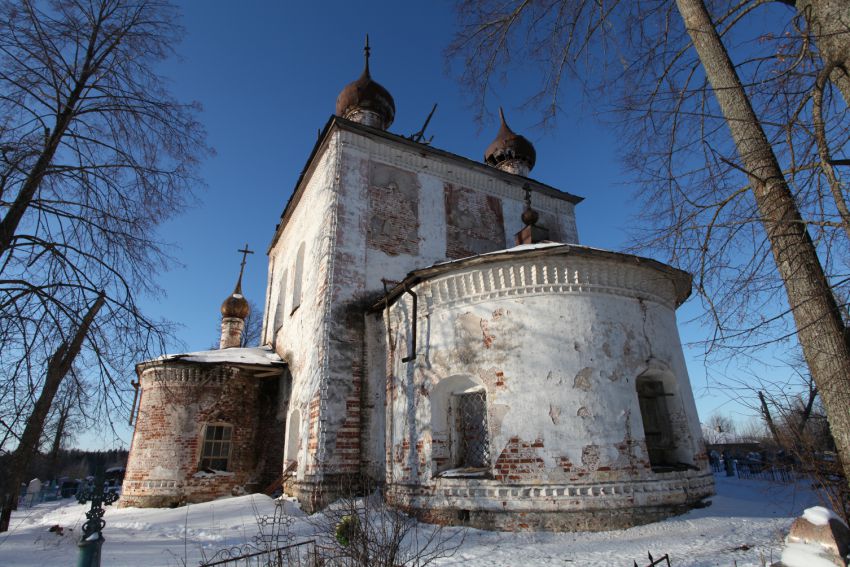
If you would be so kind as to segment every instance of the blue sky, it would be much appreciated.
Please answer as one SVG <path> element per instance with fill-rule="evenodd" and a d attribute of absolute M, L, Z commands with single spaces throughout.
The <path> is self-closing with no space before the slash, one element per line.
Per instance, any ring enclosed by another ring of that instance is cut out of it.
<path fill-rule="evenodd" d="M 451 2 L 227 2 L 223 0 L 188 0 L 182 3 L 187 38 L 177 48 L 180 58 L 162 66 L 174 94 L 183 101 L 198 100 L 204 108 L 201 117 L 216 153 L 202 168 L 207 187 L 198 189 L 196 206 L 180 213 L 161 228 L 161 239 L 174 245 L 171 250 L 178 263 L 155 277 L 168 295 L 144 303 L 149 313 L 183 324 L 175 350 L 203 350 L 218 342 L 219 306 L 232 289 L 239 271 L 239 249 L 246 243 L 257 253 L 250 257 L 243 284 L 245 296 L 263 306 L 268 246 L 281 213 L 318 134 L 333 112 L 336 96 L 347 83 L 357 78 L 362 70 L 362 47 L 365 33 L 370 33 L 372 76 L 392 93 L 398 110 L 391 132 L 408 135 L 419 130 L 434 102 L 439 105 L 427 131 L 436 147 L 478 160 L 497 131 L 497 106 L 503 104 L 510 126 L 534 142 L 538 157 L 532 177 L 586 199 L 576 208 L 581 243 L 616 250 L 622 250 L 637 202 L 620 162 L 615 130 L 598 119 L 596 106 L 575 89 L 567 89 L 562 105 L 564 111 L 553 129 L 538 129 L 539 111 L 523 107 L 527 78 L 518 73 L 495 87 L 485 124 L 475 123 L 469 97 L 448 71 L 444 52 L 455 30 L 455 16 Z M 744 409 L 725 404 L 727 397 L 708 391 L 700 348 L 685 348 L 701 419 L 706 420 L 719 406 L 723 412 L 740 412 Z M 699 313 L 693 300 L 678 311 L 684 342 L 702 339 L 706 331 L 687 322 Z M 129 430 L 121 436 L 129 445 Z"/>

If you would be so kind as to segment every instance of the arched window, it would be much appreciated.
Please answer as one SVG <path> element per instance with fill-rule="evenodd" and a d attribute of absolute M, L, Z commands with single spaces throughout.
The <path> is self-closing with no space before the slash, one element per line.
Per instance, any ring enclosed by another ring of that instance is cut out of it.
<path fill-rule="evenodd" d="M 301 423 L 300 412 L 298 409 L 293 409 L 289 415 L 286 426 L 286 439 L 284 451 L 284 459 L 286 465 L 297 460 L 300 443 L 300 427 Z"/>
<path fill-rule="evenodd" d="M 294 312 L 301 304 L 303 277 L 304 253 L 305 244 L 302 242 L 299 247 L 296 259 L 295 270 L 292 293 L 292 303 L 291 312 Z"/>
<path fill-rule="evenodd" d="M 280 282 L 279 292 L 277 298 L 277 304 L 275 307 L 275 312 L 272 335 L 272 341 L 275 341 L 277 333 L 283 324 L 285 313 L 285 306 L 287 291 L 288 270 L 284 270 Z"/>
<path fill-rule="evenodd" d="M 488 472 L 491 461 L 490 439 L 488 419 L 486 389 L 469 376 L 453 376 L 441 380 L 430 394 L 431 409 L 432 442 L 431 453 L 435 472 L 456 471 L 465 469 L 467 473 L 479 476 Z"/>
<path fill-rule="evenodd" d="M 469 390 L 452 394 L 452 402 L 455 418 L 455 430 L 457 434 L 457 441 L 455 449 L 455 463 L 458 468 L 488 468 L 490 463 L 490 447 L 487 414 L 486 393 L 482 387 L 477 387 Z"/>
<path fill-rule="evenodd" d="M 205 426 L 199 469 L 206 469 L 224 471 L 229 470 L 231 450 L 232 434 L 232 425 L 221 423 L 213 423 Z"/>

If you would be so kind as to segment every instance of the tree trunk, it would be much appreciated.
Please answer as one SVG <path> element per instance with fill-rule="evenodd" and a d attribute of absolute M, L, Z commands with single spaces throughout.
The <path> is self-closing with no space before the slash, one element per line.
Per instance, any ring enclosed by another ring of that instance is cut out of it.
<path fill-rule="evenodd" d="M 805 359 L 823 401 L 845 473 L 850 480 L 850 351 L 841 314 L 808 232 L 767 138 L 757 118 L 733 65 L 702 0 L 677 0 L 677 5 L 730 130 L 744 168 L 747 172 L 762 223 L 768 237 L 779 273 L 783 281 Z"/>
<path fill-rule="evenodd" d="M 798 11 L 805 19 L 825 66 L 834 65 L 829 77 L 830 81 L 838 88 L 847 106 L 850 107 L 850 0 L 796 0 L 795 4 Z"/>
<path fill-rule="evenodd" d="M 49 463 L 48 472 L 49 478 L 57 478 L 59 455 L 66 425 L 72 407 L 70 403 L 67 405 L 63 405 L 60 410 L 49 457 Z"/>
<path fill-rule="evenodd" d="M 12 504 L 17 501 L 22 480 L 33 456 L 37 450 L 39 441 L 52 403 L 62 381 L 70 370 L 76 357 L 80 352 L 83 342 L 96 315 L 105 302 L 105 295 L 102 291 L 98 298 L 90 308 L 73 334 L 70 342 L 62 342 L 48 362 L 45 381 L 39 396 L 28 419 L 17 448 L 12 454 L 10 466 L 4 479 L 0 479 L 5 483 L 3 507 L 0 513 L 0 532 L 8 530 Z"/>
<path fill-rule="evenodd" d="M 57 118 L 54 129 L 47 138 L 46 143 L 33 167 L 29 172 L 21 189 L 0 223 L 0 257 L 10 248 L 18 227 L 26 211 L 29 207 L 46 174 L 71 121 L 74 115 L 74 106 L 79 102 L 79 95 L 83 87 L 81 82 L 71 94 L 65 109 Z"/>
<path fill-rule="evenodd" d="M 762 391 L 758 391 L 758 396 L 760 401 L 762 414 L 765 421 L 777 446 L 781 447 L 782 444 L 775 425 L 764 395 Z"/>

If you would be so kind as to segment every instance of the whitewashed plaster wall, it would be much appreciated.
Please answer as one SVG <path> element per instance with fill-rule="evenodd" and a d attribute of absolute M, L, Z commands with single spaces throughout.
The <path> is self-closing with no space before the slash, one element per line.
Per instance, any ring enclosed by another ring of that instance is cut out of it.
<path fill-rule="evenodd" d="M 318 474 L 316 453 L 309 448 L 311 438 L 316 439 L 320 422 L 311 418 L 311 402 L 315 408 L 318 403 L 326 359 L 327 325 L 327 308 L 334 226 L 336 211 L 336 190 L 339 173 L 339 142 L 337 134 L 332 134 L 316 157 L 316 164 L 302 183 L 303 191 L 278 239 L 269 252 L 269 282 L 267 292 L 263 332 L 264 342 L 274 345 L 276 352 L 289 366 L 292 377 L 292 388 L 286 427 L 297 426 L 299 432 L 297 449 L 287 448 L 287 455 L 298 454 L 297 480 L 304 480 L 306 476 Z M 293 294 L 298 249 L 303 242 L 305 246 L 300 305 L 293 313 Z M 299 423 L 291 424 L 289 418 L 296 409 Z"/>
<path fill-rule="evenodd" d="M 416 363 L 401 363 L 410 350 L 411 297 L 402 296 L 385 317 L 392 369 L 387 408 L 387 439 L 390 447 L 386 478 L 390 484 L 441 486 L 435 479 L 435 457 L 440 451 L 432 442 L 441 436 L 440 426 L 434 422 L 432 394 L 442 381 L 462 376 L 486 389 L 493 479 L 508 484 L 545 485 L 595 485 L 608 482 L 649 482 L 708 475 L 699 425 L 675 320 L 675 291 L 668 274 L 652 268 L 610 258 L 588 258 L 556 253 L 532 259 L 522 257 L 454 270 L 415 286 L 419 299 Z M 700 470 L 657 474 L 650 470 L 635 382 L 643 373 L 663 377 L 675 437 L 677 459 Z M 485 497 L 463 506 L 487 506 Z M 514 505 L 496 496 L 497 507 Z"/>
<path fill-rule="evenodd" d="M 384 447 L 373 435 L 383 431 L 384 410 L 369 401 L 365 415 L 360 415 L 361 388 L 366 388 L 363 398 L 370 400 L 386 387 L 383 363 L 370 364 L 364 348 L 364 311 L 384 290 L 382 279 L 401 280 L 409 271 L 446 259 L 446 183 L 499 201 L 504 220 L 504 242 L 495 243 L 494 249 L 513 246 L 514 234 L 522 228 L 523 184 L 539 187 L 536 183 L 517 177 L 515 182 L 507 181 L 501 173 L 428 152 L 418 152 L 404 144 L 335 125 L 314 159 L 315 164 L 302 182 L 302 192 L 269 256 L 269 277 L 263 335 L 290 366 L 294 382 L 289 412 L 300 410 L 298 480 L 323 474 L 316 466 L 319 462 L 324 472 L 351 473 L 353 464 L 382 463 Z M 534 192 L 533 205 L 566 242 L 577 242 L 573 202 Z M 297 250 L 305 242 L 302 306 L 291 314 Z M 399 210 L 399 201 L 384 198 L 383 189 L 406 194 L 408 210 Z M 398 217 L 387 234 L 375 235 L 392 214 Z"/>
<path fill-rule="evenodd" d="M 521 214 L 524 207 L 523 177 L 509 183 L 497 172 L 484 167 L 478 169 L 449 158 L 424 152 L 416 152 L 404 145 L 342 129 L 340 136 L 342 148 L 338 231 L 335 246 L 338 265 L 345 266 L 334 271 L 334 304 L 362 308 L 379 297 L 384 289 L 383 279 L 391 284 L 404 278 L 409 271 L 447 260 L 447 184 L 481 196 L 497 199 L 502 212 L 504 239 L 483 251 L 491 251 L 514 246 L 514 234 L 522 229 Z M 385 357 L 380 334 L 370 333 L 368 324 L 353 337 L 348 312 L 338 312 L 332 317 L 339 330 L 331 333 L 337 340 L 330 353 L 337 391 L 351 395 L 346 382 L 350 381 L 352 364 L 359 358 L 366 367 L 363 371 L 364 382 L 360 459 L 370 476 L 382 478 L 385 456 L 383 395 L 386 385 Z M 567 242 L 577 242 L 575 207 L 572 202 L 535 192 L 532 203 L 553 230 Z M 327 418 L 337 423 L 329 429 L 344 427 L 346 396 L 333 396 L 335 408 Z M 362 342 L 365 333 L 369 344 L 364 353 Z M 481 219 L 472 217 L 470 223 L 480 223 Z"/>

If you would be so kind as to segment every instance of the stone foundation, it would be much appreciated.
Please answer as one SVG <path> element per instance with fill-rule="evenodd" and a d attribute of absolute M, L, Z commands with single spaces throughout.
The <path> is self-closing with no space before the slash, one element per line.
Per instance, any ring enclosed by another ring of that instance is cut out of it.
<path fill-rule="evenodd" d="M 322 480 L 309 480 L 305 481 L 289 480 L 284 485 L 284 493 L 297 499 L 302 509 L 310 515 L 321 510 L 340 498 L 363 495 L 364 491 L 359 475 L 340 474 L 324 475 Z"/>
<path fill-rule="evenodd" d="M 464 525 L 481 529 L 508 531 L 537 530 L 564 531 L 600 531 L 626 528 L 657 521 L 686 512 L 714 493 L 714 483 L 711 473 L 665 473 L 666 479 L 587 485 L 506 485 L 493 480 L 475 479 L 439 479 L 433 487 L 393 486 L 387 490 L 387 499 L 390 504 L 405 510 L 425 521 L 450 525 Z"/>

